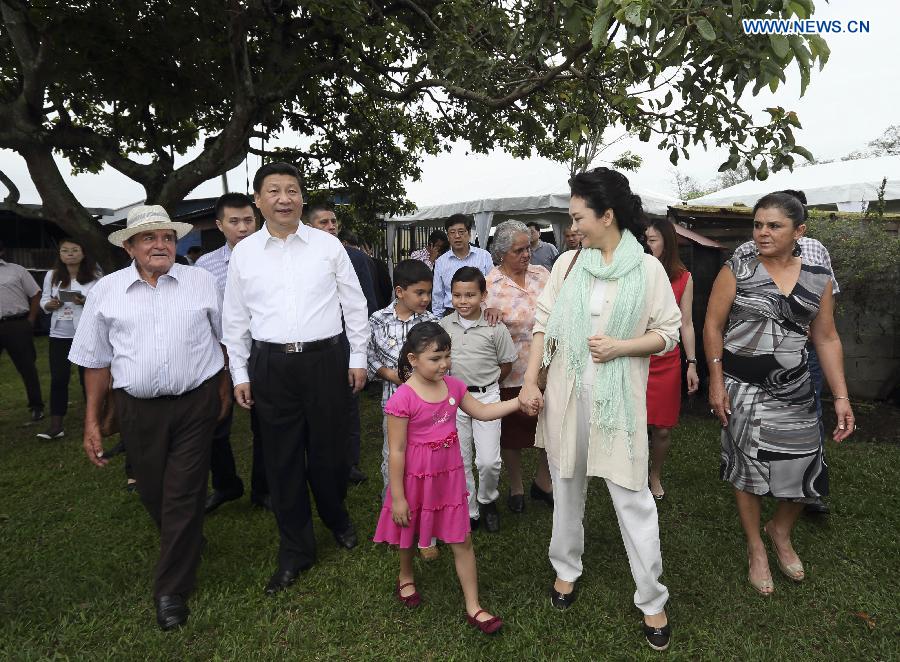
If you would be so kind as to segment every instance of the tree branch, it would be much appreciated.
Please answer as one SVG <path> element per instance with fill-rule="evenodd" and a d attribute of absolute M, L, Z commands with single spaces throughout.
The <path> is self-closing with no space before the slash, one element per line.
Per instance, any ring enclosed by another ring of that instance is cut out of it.
<path fill-rule="evenodd" d="M 507 107 L 519 100 L 532 94 L 553 82 L 569 69 L 576 59 L 590 51 L 592 43 L 588 40 L 576 46 L 566 59 L 560 64 L 547 70 L 541 77 L 524 82 L 504 97 L 494 97 L 454 85 L 451 81 L 437 78 L 427 78 L 411 83 L 401 90 L 393 91 L 373 88 L 369 79 L 355 71 L 348 72 L 349 77 L 369 92 L 388 99 L 403 102 L 409 101 L 415 94 L 429 88 L 440 87 L 449 95 L 458 99 L 473 101 L 493 109 L 499 109 Z"/>

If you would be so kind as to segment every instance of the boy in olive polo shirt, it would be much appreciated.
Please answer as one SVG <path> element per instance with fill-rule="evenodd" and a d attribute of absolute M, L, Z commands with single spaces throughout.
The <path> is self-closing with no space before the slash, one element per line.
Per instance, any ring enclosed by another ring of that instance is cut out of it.
<path fill-rule="evenodd" d="M 451 280 L 451 293 L 454 312 L 441 319 L 440 324 L 451 335 L 452 345 L 451 355 L 452 361 L 451 374 L 466 383 L 472 396 L 484 403 L 500 402 L 499 382 L 508 374 L 518 354 L 506 325 L 501 323 L 491 326 L 483 319 L 481 306 L 486 296 L 486 281 L 481 271 L 473 267 L 463 267 L 456 271 Z M 477 528 L 483 515 L 486 531 L 495 532 L 499 531 L 499 515 L 494 501 L 499 497 L 498 485 L 501 466 L 500 445 L 500 420 L 485 422 L 474 420 L 460 409 L 457 413 L 457 427 L 469 495 L 469 512 L 472 529 Z M 475 451 L 475 463 L 479 476 L 477 495 L 472 468 L 473 440 Z"/>

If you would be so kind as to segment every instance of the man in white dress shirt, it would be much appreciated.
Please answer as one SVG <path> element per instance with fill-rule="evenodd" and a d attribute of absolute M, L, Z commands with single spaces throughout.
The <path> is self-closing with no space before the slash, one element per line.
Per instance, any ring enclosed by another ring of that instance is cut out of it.
<path fill-rule="evenodd" d="M 126 229 L 110 234 L 110 242 L 125 249 L 133 260 L 132 264 L 101 279 L 90 292 L 74 337 L 68 360 L 85 368 L 86 409 L 84 424 L 84 447 L 90 461 L 101 467 L 105 465 L 100 427 L 101 408 L 111 384 L 122 442 L 133 470 L 141 500 L 160 531 L 160 551 L 153 582 L 158 624 L 164 631 L 184 625 L 189 613 L 185 600 L 194 588 L 203 543 L 202 528 L 212 434 L 217 421 L 231 405 L 230 383 L 223 369 L 220 304 L 214 278 L 207 271 L 175 264 L 176 241 L 192 230 L 189 224 L 172 222 L 161 206 L 138 206 L 129 211 Z"/>
<path fill-rule="evenodd" d="M 343 245 L 333 236 L 300 223 L 303 201 L 299 170 L 286 162 L 261 166 L 254 178 L 255 202 L 265 221 L 261 230 L 236 245 L 230 260 L 223 309 L 223 340 L 228 352 L 236 402 L 245 409 L 256 408 L 272 504 L 281 536 L 276 570 L 265 589 L 271 595 L 292 585 L 300 572 L 315 563 L 315 543 L 307 484 L 312 492 L 321 519 L 330 528 L 338 544 L 349 549 L 357 544 L 357 536 L 344 505 L 349 467 L 347 413 L 350 391 L 357 392 L 365 386 L 368 327 L 366 300 Z M 340 344 L 341 328 L 345 328 L 350 347 L 349 361 Z"/>

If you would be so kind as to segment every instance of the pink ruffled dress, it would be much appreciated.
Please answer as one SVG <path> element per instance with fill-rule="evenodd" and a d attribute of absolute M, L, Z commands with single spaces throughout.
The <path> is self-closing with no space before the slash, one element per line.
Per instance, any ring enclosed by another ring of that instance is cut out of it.
<path fill-rule="evenodd" d="M 448 543 L 462 543 L 470 531 L 468 508 L 468 494 L 456 426 L 456 412 L 467 391 L 466 385 L 455 377 L 444 376 L 448 391 L 447 399 L 437 404 L 423 401 L 407 384 L 401 385 L 385 405 L 384 413 L 408 419 L 404 483 L 405 494 L 410 510 L 410 524 L 406 528 L 395 524 L 392 519 L 392 495 L 388 487 L 373 541 L 398 545 L 402 548 L 431 546 L 432 536 Z"/>

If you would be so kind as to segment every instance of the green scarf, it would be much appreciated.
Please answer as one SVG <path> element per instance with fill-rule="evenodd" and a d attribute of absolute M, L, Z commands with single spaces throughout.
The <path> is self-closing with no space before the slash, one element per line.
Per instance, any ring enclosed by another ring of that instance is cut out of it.
<path fill-rule="evenodd" d="M 575 378 L 576 387 L 580 388 L 585 368 L 591 363 L 587 340 L 592 334 L 589 302 L 594 278 L 609 281 L 618 281 L 618 289 L 605 334 L 616 339 L 633 338 L 644 303 L 645 288 L 644 251 L 633 235 L 625 229 L 610 264 L 605 264 L 600 250 L 587 248 L 582 251 L 562 286 L 545 328 L 543 366 L 548 366 L 556 351 L 562 352 L 568 376 Z M 605 434 L 604 448 L 611 453 L 613 433 L 622 431 L 626 433 L 629 457 L 633 459 L 632 439 L 636 426 L 635 409 L 631 394 L 632 390 L 628 374 L 629 357 L 620 357 L 598 365 L 594 386 L 591 424 L 599 427 Z"/>

